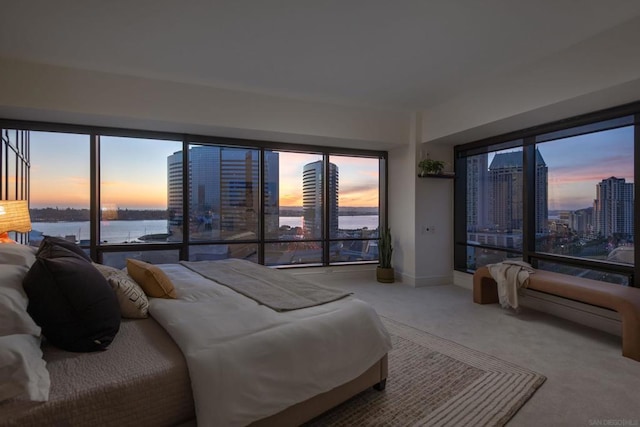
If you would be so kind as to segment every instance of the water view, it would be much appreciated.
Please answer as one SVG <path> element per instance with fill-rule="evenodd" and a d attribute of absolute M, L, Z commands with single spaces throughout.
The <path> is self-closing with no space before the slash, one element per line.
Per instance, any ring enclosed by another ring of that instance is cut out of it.
<path fill-rule="evenodd" d="M 143 220 L 115 221 L 101 221 L 101 241 L 108 243 L 138 242 L 141 237 L 156 234 L 167 234 L 167 220 Z M 34 236 L 40 233 L 47 235 L 64 237 L 71 236 L 76 240 L 90 240 L 90 221 L 61 221 L 59 222 L 32 222 Z M 345 230 L 354 230 L 366 228 L 374 231 L 378 226 L 378 215 L 359 215 L 357 216 L 338 216 L 339 228 Z M 279 226 L 302 227 L 303 217 L 287 217 L 283 216 L 279 218 Z"/>

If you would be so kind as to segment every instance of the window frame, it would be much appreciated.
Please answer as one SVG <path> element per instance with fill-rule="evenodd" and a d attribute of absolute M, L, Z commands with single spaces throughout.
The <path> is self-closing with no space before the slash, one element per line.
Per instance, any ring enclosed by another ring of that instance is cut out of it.
<path fill-rule="evenodd" d="M 103 253 L 140 251 L 178 250 L 180 260 L 189 260 L 189 246 L 220 244 L 229 244 L 229 241 L 215 241 L 191 242 L 187 226 L 185 230 L 184 218 L 189 214 L 188 181 L 188 148 L 193 145 L 208 145 L 259 150 L 259 195 L 260 205 L 258 235 L 256 239 L 236 243 L 256 243 L 258 247 L 258 263 L 265 264 L 264 245 L 278 241 L 271 239 L 266 239 L 264 233 L 264 167 L 265 151 L 305 152 L 321 155 L 325 164 L 331 155 L 336 155 L 377 158 L 379 163 L 379 227 L 387 227 L 388 209 L 387 196 L 388 152 L 383 151 L 289 143 L 282 142 L 235 138 L 218 136 L 86 125 L 33 121 L 4 119 L 0 119 L 0 129 L 20 132 L 37 131 L 81 134 L 89 136 L 90 152 L 89 158 L 90 166 L 90 244 L 87 248 L 93 260 L 101 262 Z M 183 160 L 183 237 L 182 242 L 137 244 L 133 243 L 100 245 L 100 136 L 137 138 L 178 141 L 182 143 Z M 305 240 L 305 242 L 317 241 L 323 244 L 322 266 L 353 264 L 377 264 L 378 260 L 346 263 L 330 263 L 329 250 L 331 241 L 327 228 L 325 226 L 321 239 Z M 318 263 L 310 265 L 283 265 L 280 267 L 317 267 Z M 362 240 L 342 238 L 341 240 Z"/>
<path fill-rule="evenodd" d="M 521 255 L 523 260 L 537 266 L 537 261 L 545 261 L 624 275 L 629 278 L 629 286 L 640 287 L 634 279 L 640 272 L 640 251 L 634 251 L 634 266 L 617 263 L 541 252 L 536 251 L 535 243 L 535 178 L 536 144 L 555 139 L 581 135 L 630 126 L 634 126 L 634 180 L 640 176 L 640 101 L 569 118 L 460 145 L 454 146 L 455 171 L 457 178 L 454 187 L 454 270 L 472 273 L 467 267 L 466 253 L 468 246 L 505 252 L 505 248 L 482 244 L 468 244 L 466 222 L 467 217 L 466 202 L 467 173 L 466 162 L 467 157 L 510 148 L 523 147 L 523 238 Z M 640 185 L 634 185 L 634 235 L 640 233 L 640 209 Z"/>

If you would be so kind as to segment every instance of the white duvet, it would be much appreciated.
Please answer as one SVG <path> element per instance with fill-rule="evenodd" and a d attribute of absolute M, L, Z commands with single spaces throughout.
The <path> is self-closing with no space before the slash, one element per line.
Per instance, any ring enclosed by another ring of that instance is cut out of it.
<path fill-rule="evenodd" d="M 178 264 L 160 266 L 174 282 L 178 298 L 173 300 L 155 298 L 150 301 L 149 312 L 168 332 L 180 347 L 186 359 L 190 374 L 199 426 L 228 426 L 245 425 L 278 412 L 290 406 L 356 378 L 391 349 L 390 338 L 375 311 L 367 303 L 351 297 L 314 307 L 280 313 L 261 305 Z"/>

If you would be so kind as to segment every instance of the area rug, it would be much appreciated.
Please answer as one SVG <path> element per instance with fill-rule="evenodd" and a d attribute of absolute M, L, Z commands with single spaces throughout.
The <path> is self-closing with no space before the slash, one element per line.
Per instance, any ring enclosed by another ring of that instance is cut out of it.
<path fill-rule="evenodd" d="M 309 426 L 406 426 L 410 425 L 427 426 L 502 426 L 516 413 L 542 384 L 545 380 L 544 376 L 500 359 L 465 347 L 387 318 L 381 318 L 392 338 L 393 348 L 389 354 L 389 371 L 386 390 L 381 392 L 371 389 L 360 394 L 310 422 Z"/>

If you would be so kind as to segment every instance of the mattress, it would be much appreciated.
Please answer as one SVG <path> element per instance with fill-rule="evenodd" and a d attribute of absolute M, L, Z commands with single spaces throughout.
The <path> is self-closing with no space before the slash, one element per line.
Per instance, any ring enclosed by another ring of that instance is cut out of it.
<path fill-rule="evenodd" d="M 64 351 L 43 343 L 42 348 L 51 380 L 50 397 L 48 403 L 11 401 L 0 403 L 0 426 L 18 426 L 22 427 L 47 425 L 74 426 L 167 426 L 176 425 L 195 418 L 194 405 L 187 366 L 181 351 L 161 326 L 151 318 L 139 320 L 122 320 L 120 331 L 108 349 L 104 352 L 84 353 L 73 353 Z"/>

